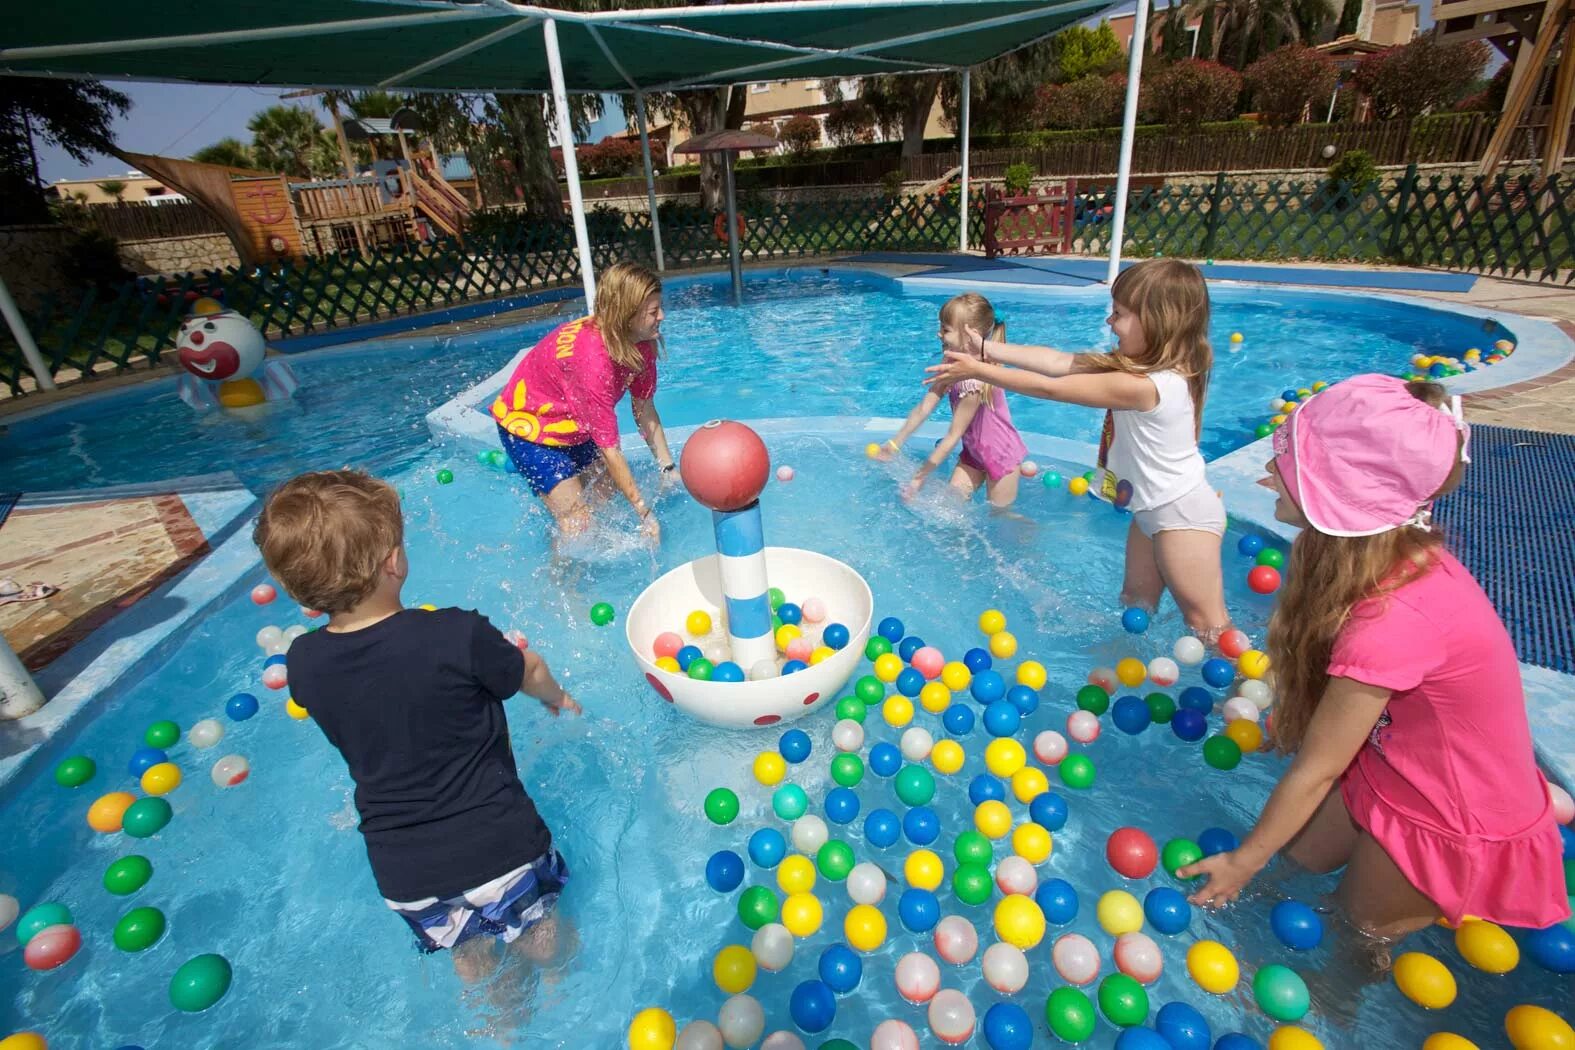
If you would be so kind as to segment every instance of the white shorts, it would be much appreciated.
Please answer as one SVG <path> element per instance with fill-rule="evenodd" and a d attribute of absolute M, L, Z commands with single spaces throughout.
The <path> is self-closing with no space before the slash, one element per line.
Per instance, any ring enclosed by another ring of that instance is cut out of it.
<path fill-rule="evenodd" d="M 1205 531 L 1223 537 L 1227 521 L 1224 505 L 1217 492 L 1206 481 L 1180 497 L 1150 509 L 1132 512 L 1135 522 L 1144 535 L 1150 538 L 1163 531 L 1192 530 Z"/>

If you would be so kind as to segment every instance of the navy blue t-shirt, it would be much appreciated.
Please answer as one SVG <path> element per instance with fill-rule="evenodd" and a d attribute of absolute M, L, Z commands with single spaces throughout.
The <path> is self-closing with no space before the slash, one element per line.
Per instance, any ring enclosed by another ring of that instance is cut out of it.
<path fill-rule="evenodd" d="M 450 608 L 431 612 L 408 608 L 366 628 L 344 633 L 321 629 L 296 638 L 288 653 L 289 685 L 294 696 L 348 763 L 367 852 L 379 890 L 386 899 L 404 902 L 458 895 L 539 857 L 551 846 L 551 836 L 518 777 L 502 702 L 520 690 L 524 655 L 478 612 Z"/>

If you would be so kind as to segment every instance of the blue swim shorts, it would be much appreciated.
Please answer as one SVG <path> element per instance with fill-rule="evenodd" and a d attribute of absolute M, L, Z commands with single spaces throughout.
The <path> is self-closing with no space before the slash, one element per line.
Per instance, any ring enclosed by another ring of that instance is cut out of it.
<path fill-rule="evenodd" d="M 599 459 L 599 451 L 594 442 L 588 441 L 578 445 L 560 446 L 548 446 L 529 441 L 511 434 L 500 426 L 498 430 L 503 449 L 538 497 L 546 496 L 561 482 L 582 472 Z"/>
<path fill-rule="evenodd" d="M 423 953 L 449 949 L 476 936 L 492 936 L 510 944 L 523 932 L 550 915 L 570 874 L 565 861 L 551 846 L 544 855 L 485 884 L 450 898 L 429 898 L 423 901 L 399 902 L 385 899 L 385 904 L 409 924 Z"/>

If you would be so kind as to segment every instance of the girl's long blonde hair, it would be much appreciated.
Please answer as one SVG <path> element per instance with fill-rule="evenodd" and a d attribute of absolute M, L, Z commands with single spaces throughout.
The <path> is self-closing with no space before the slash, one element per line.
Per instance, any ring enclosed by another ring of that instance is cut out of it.
<path fill-rule="evenodd" d="M 644 359 L 639 347 L 630 339 L 630 331 L 647 298 L 661 293 L 661 281 L 652 271 L 637 263 L 624 261 L 615 264 L 598 276 L 593 316 L 611 360 L 627 370 L 638 371 L 644 369 Z"/>
<path fill-rule="evenodd" d="M 1202 415 L 1212 364 L 1212 349 L 1207 337 L 1211 306 L 1203 276 L 1196 266 L 1174 259 L 1147 259 L 1118 274 L 1110 292 L 1114 301 L 1137 315 L 1147 348 L 1141 360 L 1116 353 L 1085 354 L 1081 360 L 1098 370 L 1145 374 L 1162 371 L 1174 371 L 1186 378 L 1194 404 L 1196 427 L 1201 435 Z"/>
<path fill-rule="evenodd" d="M 1005 341 L 1005 325 L 997 321 L 992 304 L 981 294 L 969 292 L 955 296 L 944 304 L 940 312 L 940 322 L 956 327 L 966 327 L 982 333 L 987 340 Z M 986 410 L 993 410 L 993 387 L 989 384 L 983 384 L 981 394 Z"/>

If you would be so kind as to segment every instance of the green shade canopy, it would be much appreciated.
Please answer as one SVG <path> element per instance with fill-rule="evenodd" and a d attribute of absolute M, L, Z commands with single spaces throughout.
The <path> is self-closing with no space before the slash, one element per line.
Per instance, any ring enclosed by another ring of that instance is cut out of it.
<path fill-rule="evenodd" d="M 827 0 L 577 13 L 489 0 L 481 2 L 398 0 L 164 0 L 153 19 L 145 8 L 99 0 L 54 0 L 9 21 L 0 53 L 0 73 L 112 79 L 357 89 L 550 92 L 551 86 L 542 35 L 544 19 L 556 20 L 567 88 L 578 93 L 716 86 L 749 81 L 843 77 L 969 67 L 1028 44 L 1108 6 L 1112 0 Z"/>

